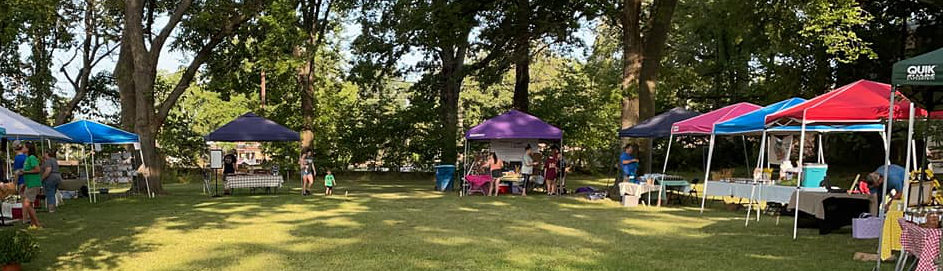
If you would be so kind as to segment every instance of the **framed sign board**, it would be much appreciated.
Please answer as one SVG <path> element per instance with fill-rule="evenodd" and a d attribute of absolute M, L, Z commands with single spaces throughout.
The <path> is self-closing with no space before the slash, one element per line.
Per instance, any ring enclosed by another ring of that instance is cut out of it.
<path fill-rule="evenodd" d="M 210 168 L 213 169 L 219 169 L 223 168 L 223 154 L 222 150 L 210 150 Z"/>

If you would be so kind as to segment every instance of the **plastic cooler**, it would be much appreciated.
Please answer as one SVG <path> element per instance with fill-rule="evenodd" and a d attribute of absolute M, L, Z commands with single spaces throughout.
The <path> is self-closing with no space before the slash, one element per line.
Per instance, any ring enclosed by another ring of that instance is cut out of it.
<path fill-rule="evenodd" d="M 435 166 L 436 172 L 436 184 L 435 189 L 438 191 L 444 191 L 448 189 L 451 189 L 454 176 L 456 168 L 454 165 L 441 165 Z"/>
<path fill-rule="evenodd" d="M 803 165 L 802 180 L 801 187 L 813 188 L 820 187 L 822 182 L 826 176 L 828 167 L 826 164 L 817 164 L 807 163 Z"/>

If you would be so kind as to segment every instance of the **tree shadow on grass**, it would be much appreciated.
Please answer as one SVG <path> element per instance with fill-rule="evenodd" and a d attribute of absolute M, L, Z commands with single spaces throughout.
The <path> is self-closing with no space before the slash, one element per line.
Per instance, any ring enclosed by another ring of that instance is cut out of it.
<path fill-rule="evenodd" d="M 850 251 L 872 249 L 875 241 L 851 240 L 847 234 L 817 235 L 813 230 L 802 230 L 798 241 L 791 241 L 791 219 L 777 226 L 769 217 L 748 227 L 743 226 L 743 213 L 709 209 L 701 216 L 696 207 L 654 207 L 624 208 L 612 201 L 591 201 L 570 197 L 549 197 L 543 196 L 459 197 L 454 193 L 431 192 L 426 181 L 346 182 L 350 195 L 300 197 L 290 188 L 277 195 L 243 195 L 212 199 L 198 193 L 198 186 L 167 186 L 174 194 L 156 199 L 132 198 L 101 203 L 66 205 L 60 213 L 41 216 L 50 227 L 40 231 L 44 251 L 38 260 L 26 267 L 33 269 L 130 269 L 134 261 L 166 260 L 144 268 L 163 270 L 234 269 L 307 270 L 311 269 L 400 270 L 546 270 L 569 269 L 619 270 L 777 270 L 864 269 L 868 264 L 851 262 Z M 197 247 L 170 248 L 166 246 L 192 243 Z"/>

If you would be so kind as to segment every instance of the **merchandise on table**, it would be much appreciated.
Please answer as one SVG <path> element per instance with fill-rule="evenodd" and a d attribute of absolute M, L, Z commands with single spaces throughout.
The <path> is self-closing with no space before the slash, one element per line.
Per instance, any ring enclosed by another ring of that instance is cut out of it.
<path fill-rule="evenodd" d="M 101 173 L 101 177 L 95 179 L 99 183 L 122 184 L 131 183 L 136 175 L 137 177 L 137 172 L 132 165 L 133 157 L 130 152 L 111 153 L 108 158 L 100 161 Z"/>

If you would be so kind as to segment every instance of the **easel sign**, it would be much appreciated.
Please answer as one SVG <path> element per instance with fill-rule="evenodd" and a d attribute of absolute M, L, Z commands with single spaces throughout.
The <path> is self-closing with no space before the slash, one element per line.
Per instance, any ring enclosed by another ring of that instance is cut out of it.
<path fill-rule="evenodd" d="M 210 150 L 210 168 L 213 169 L 214 179 L 215 184 L 214 195 L 211 197 L 220 197 L 218 190 L 218 175 L 217 170 L 223 168 L 223 151 L 219 149 Z"/>
<path fill-rule="evenodd" d="M 222 164 L 223 156 L 223 151 L 218 149 L 214 150 L 210 150 L 210 168 L 213 169 L 219 169 L 223 168 L 223 162 Z"/>

